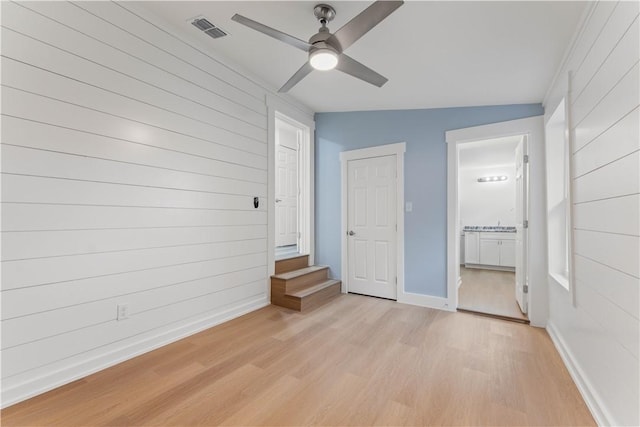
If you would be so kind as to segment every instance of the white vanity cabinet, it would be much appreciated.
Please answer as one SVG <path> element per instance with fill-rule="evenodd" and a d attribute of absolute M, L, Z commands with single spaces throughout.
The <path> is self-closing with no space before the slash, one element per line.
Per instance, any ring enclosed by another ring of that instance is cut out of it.
<path fill-rule="evenodd" d="M 480 241 L 480 260 L 479 264 L 486 265 L 491 265 L 496 266 L 500 265 L 500 240 L 482 238 L 481 236 Z"/>
<path fill-rule="evenodd" d="M 465 263 L 478 267 L 486 266 L 511 268 L 515 267 L 515 233 L 503 232 L 465 232 Z"/>
<path fill-rule="evenodd" d="M 479 232 L 465 232 L 464 236 L 465 238 L 465 249 L 464 253 L 465 255 L 464 264 L 476 264 L 480 263 L 479 248 Z"/>
<path fill-rule="evenodd" d="M 501 240 L 500 253 L 500 266 L 511 267 L 515 267 L 515 235 L 513 239 L 505 239 Z"/>

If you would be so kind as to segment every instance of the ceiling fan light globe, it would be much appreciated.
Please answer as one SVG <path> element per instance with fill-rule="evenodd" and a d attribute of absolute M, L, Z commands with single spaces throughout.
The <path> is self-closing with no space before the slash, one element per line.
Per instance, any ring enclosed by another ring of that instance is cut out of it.
<path fill-rule="evenodd" d="M 314 69 L 324 71 L 333 69 L 337 66 L 338 62 L 338 57 L 337 53 L 329 49 L 318 49 L 310 54 L 309 61 L 311 65 Z"/>

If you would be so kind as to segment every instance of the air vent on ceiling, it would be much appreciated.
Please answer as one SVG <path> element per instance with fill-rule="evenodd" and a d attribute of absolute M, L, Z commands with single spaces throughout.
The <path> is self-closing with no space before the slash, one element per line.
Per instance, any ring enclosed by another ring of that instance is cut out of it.
<path fill-rule="evenodd" d="M 211 37 L 215 39 L 223 37 L 227 35 L 225 31 L 218 27 L 213 24 L 205 18 L 199 17 L 192 19 L 191 23 L 196 27 Z"/>

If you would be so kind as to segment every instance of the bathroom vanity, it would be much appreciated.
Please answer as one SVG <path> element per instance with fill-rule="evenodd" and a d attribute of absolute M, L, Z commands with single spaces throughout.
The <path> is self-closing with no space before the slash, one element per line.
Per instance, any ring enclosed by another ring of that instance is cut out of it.
<path fill-rule="evenodd" d="M 491 226 L 467 226 L 463 228 L 464 234 L 464 265 L 468 268 L 479 268 L 496 269 L 513 271 L 515 267 L 515 242 L 516 232 L 515 227 Z"/>

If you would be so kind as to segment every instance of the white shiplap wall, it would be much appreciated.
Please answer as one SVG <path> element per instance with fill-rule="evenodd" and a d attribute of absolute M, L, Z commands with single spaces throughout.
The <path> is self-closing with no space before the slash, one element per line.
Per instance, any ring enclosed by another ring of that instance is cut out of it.
<path fill-rule="evenodd" d="M 640 425 L 639 403 L 639 372 L 640 230 L 640 210 L 639 61 L 640 57 L 639 2 L 627 2 L 598 2 L 590 11 L 560 72 L 545 101 L 546 115 L 550 115 L 568 90 L 567 73 L 573 72 L 571 93 L 570 120 L 573 137 L 572 158 L 573 165 L 572 186 L 575 304 L 568 292 L 551 279 L 549 284 L 550 310 L 549 330 L 599 424 L 613 425 Z"/>
<path fill-rule="evenodd" d="M 216 323 L 267 304 L 267 264 L 268 118 L 265 98 L 271 91 L 147 19 L 126 3 L 102 2 L 2 2 L 2 402 L 5 406 Z M 130 304 L 130 319 L 116 321 L 117 304 Z M 253 208 L 253 196 L 261 197 L 260 208 Z"/>

